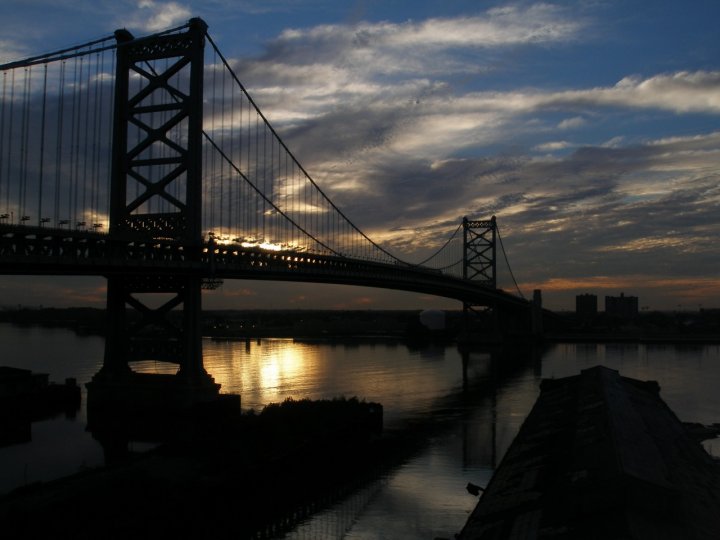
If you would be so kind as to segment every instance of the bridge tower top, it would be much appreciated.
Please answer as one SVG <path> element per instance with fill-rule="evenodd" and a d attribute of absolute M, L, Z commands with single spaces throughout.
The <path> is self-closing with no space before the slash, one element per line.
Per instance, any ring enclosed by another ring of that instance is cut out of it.
<path fill-rule="evenodd" d="M 480 282 L 495 289 L 497 285 L 496 276 L 496 242 L 497 234 L 496 217 L 492 216 L 489 220 L 473 220 L 463 217 L 463 278 Z"/>
<path fill-rule="evenodd" d="M 202 148 L 204 47 L 207 25 L 200 18 L 190 19 L 185 31 L 135 39 L 127 30 L 116 30 L 117 49 L 111 189 L 110 234 L 137 238 L 171 238 L 198 245 L 202 238 Z"/>

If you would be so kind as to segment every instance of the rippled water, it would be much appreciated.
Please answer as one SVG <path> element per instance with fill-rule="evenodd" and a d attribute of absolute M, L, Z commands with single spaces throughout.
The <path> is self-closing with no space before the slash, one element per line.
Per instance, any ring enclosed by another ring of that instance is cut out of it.
<path fill-rule="evenodd" d="M 397 344 L 355 344 L 297 343 L 283 338 L 259 341 L 204 341 L 205 366 L 225 392 L 241 393 L 243 409 L 261 409 L 264 405 L 286 399 L 352 397 L 384 403 L 386 429 L 400 429 L 409 421 L 432 419 L 437 426 L 422 447 L 406 463 L 374 479 L 344 500 L 321 511 L 285 534 L 287 538 L 409 539 L 450 538 L 459 531 L 478 500 L 464 490 L 468 482 L 485 485 L 537 397 L 540 379 L 573 375 L 584 369 L 600 364 L 619 370 L 622 375 L 661 383 L 661 395 L 681 420 L 707 423 L 720 422 L 720 346 L 683 347 L 639 345 L 554 345 L 534 358 L 491 357 L 486 353 L 472 353 L 464 377 L 462 356 L 454 346 L 413 349 Z M 60 417 L 32 424 L 32 442 L 0 448 L 0 493 L 27 483 L 74 473 L 81 468 L 102 465 L 102 449 L 85 430 L 85 410 L 72 419 Z M 74 376 L 84 385 L 100 367 L 103 349 L 102 337 L 80 337 L 61 329 L 20 328 L 0 323 L 1 364 L 48 373 L 55 382 Z M 168 365 L 146 361 L 135 368 L 143 371 L 168 372 Z M 715 455 L 720 455 L 720 442 L 708 441 L 705 446 Z"/>

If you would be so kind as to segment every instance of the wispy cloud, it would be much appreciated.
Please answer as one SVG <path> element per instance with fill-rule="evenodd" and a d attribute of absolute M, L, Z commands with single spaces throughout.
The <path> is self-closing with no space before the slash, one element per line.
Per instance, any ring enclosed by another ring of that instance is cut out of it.
<path fill-rule="evenodd" d="M 131 23 L 128 26 L 132 28 L 138 28 L 145 31 L 155 32 L 167 29 L 187 21 L 193 15 L 188 7 L 172 1 L 166 2 L 151 0 L 138 0 L 135 13 L 130 14 Z"/>
<path fill-rule="evenodd" d="M 534 147 L 533 146 L 533 150 L 540 152 L 551 152 L 568 149 L 574 146 L 573 144 L 567 141 L 553 141 L 551 142 L 543 143 Z"/>
<path fill-rule="evenodd" d="M 626 77 L 610 88 L 596 88 L 585 90 L 572 90 L 539 97 L 538 104 L 549 106 L 553 105 L 604 106 L 614 107 L 655 108 L 681 113 L 694 112 L 703 112 L 720 113 L 720 71 L 699 71 L 693 72 L 684 71 L 676 73 L 662 74 L 647 78 L 635 76 Z"/>
<path fill-rule="evenodd" d="M 450 47 L 494 47 L 567 41 L 575 38 L 583 25 L 578 21 L 568 18 L 560 7 L 548 4 L 538 4 L 523 8 L 512 6 L 488 10 L 484 15 L 440 19 L 434 18 L 418 22 L 410 21 L 403 23 L 359 23 L 353 26 L 339 25 L 327 25 L 306 29 L 288 29 L 281 34 L 277 44 L 310 41 L 319 46 L 323 43 L 343 44 L 359 51 L 383 50 L 390 49 L 394 51 L 419 48 L 425 51 L 443 49 Z"/>
<path fill-rule="evenodd" d="M 567 129 L 572 129 L 584 126 L 587 122 L 584 117 L 575 116 L 577 117 L 568 118 L 563 120 L 559 123 L 557 127 L 562 130 Z"/>

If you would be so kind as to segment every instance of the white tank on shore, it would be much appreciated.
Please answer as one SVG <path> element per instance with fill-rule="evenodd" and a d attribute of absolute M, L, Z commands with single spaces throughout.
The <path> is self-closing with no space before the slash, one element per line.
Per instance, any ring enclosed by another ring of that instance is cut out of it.
<path fill-rule="evenodd" d="M 441 331 L 446 329 L 446 315 L 443 310 L 428 309 L 421 312 L 419 316 L 420 323 L 429 330 L 434 331 Z"/>

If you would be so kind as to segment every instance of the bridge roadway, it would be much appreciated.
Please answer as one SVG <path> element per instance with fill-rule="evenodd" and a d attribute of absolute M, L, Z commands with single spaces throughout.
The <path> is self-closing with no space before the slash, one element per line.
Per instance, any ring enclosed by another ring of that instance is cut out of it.
<path fill-rule="evenodd" d="M 218 244 L 208 241 L 193 248 L 173 239 L 120 239 L 115 235 L 89 230 L 78 230 L 2 224 L 0 228 L 0 275 L 91 275 L 108 276 L 138 273 L 172 276 L 195 276 L 207 279 L 241 279 L 310 282 L 377 287 L 435 295 L 480 305 L 501 305 L 505 307 L 526 308 L 530 306 L 526 300 L 479 283 L 446 275 L 436 270 L 400 263 L 373 262 L 338 256 L 289 251 L 271 251 L 255 247 L 246 247 L 236 244 Z"/>

